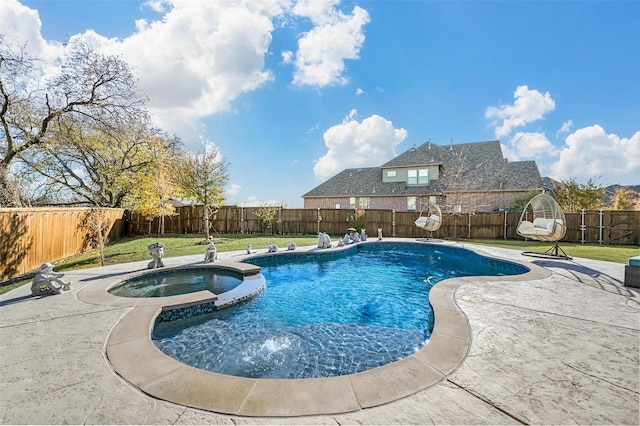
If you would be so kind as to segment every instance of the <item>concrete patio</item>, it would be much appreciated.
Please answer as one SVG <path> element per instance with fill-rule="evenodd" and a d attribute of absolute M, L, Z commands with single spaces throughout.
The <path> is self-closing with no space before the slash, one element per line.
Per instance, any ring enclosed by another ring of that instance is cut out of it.
<path fill-rule="evenodd" d="M 335 414 L 289 417 L 252 417 L 216 413 L 167 402 L 150 397 L 118 376 L 106 356 L 108 339 L 115 326 L 133 308 L 85 303 L 78 294 L 104 280 L 116 280 L 120 276 L 146 268 L 146 262 L 66 272 L 66 277 L 73 282 L 73 290 L 56 296 L 31 298 L 28 284 L 0 296 L 0 422 L 6 424 L 416 424 L 640 424 L 640 290 L 622 286 L 625 265 L 584 259 L 554 260 L 530 258 L 511 250 L 458 244 L 486 254 L 533 264 L 548 271 L 544 278 L 527 281 L 513 281 L 499 278 L 466 280 L 455 288 L 455 301 L 468 320 L 471 335 L 469 349 L 460 366 L 426 389 L 386 404 Z M 164 259 L 167 266 L 201 263 L 204 255 Z M 221 260 L 237 257 L 237 253 L 218 253 Z M 371 388 L 383 389 L 389 384 L 373 382 Z"/>

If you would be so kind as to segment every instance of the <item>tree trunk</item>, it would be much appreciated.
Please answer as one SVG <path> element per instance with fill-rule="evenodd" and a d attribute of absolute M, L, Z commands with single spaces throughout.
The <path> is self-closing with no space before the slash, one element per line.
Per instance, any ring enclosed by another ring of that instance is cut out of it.
<path fill-rule="evenodd" d="M 20 207 L 21 205 L 18 195 L 18 190 L 12 182 L 10 182 L 8 168 L 6 164 L 0 162 L 0 207 Z"/>
<path fill-rule="evenodd" d="M 203 222 L 205 230 L 204 231 L 207 242 L 209 240 L 210 234 L 209 229 L 210 231 L 209 216 L 209 206 L 205 204 L 203 207 Z"/>

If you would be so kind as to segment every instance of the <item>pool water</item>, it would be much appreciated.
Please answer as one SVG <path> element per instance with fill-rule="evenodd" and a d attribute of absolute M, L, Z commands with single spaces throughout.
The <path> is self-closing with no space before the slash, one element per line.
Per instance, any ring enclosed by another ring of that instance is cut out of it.
<path fill-rule="evenodd" d="M 128 279 L 108 290 L 110 294 L 122 297 L 163 297 L 196 292 L 204 290 L 208 290 L 215 294 L 220 294 L 230 290 L 242 283 L 242 277 L 229 271 L 212 268 L 192 268 L 167 271 L 160 271 Z"/>
<path fill-rule="evenodd" d="M 339 252 L 308 254 L 298 253 L 262 256 L 246 261 L 261 267 L 268 286 L 261 295 L 245 303 L 194 319 L 160 323 L 154 328 L 152 336 L 155 345 L 168 355 L 193 367 L 229 375 L 254 378 L 310 378 L 338 376 L 367 370 L 407 357 L 422 347 L 429 338 L 433 327 L 433 313 L 428 300 L 428 292 L 438 281 L 455 276 L 517 274 L 527 272 L 527 268 L 516 264 L 485 258 L 468 250 L 431 244 L 381 242 L 366 244 Z"/>

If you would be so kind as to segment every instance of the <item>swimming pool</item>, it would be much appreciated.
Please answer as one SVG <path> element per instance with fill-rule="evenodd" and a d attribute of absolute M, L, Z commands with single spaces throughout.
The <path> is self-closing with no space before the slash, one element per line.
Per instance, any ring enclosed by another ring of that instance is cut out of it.
<path fill-rule="evenodd" d="M 257 378 L 304 378 L 341 376 L 371 369 L 409 356 L 422 347 L 429 338 L 433 325 L 433 313 L 428 301 L 429 290 L 439 281 L 452 277 L 483 275 L 511 275 L 526 273 L 529 269 L 519 264 L 484 257 L 465 249 L 434 244 L 372 242 L 329 253 L 286 253 L 254 257 L 246 262 L 260 266 L 268 286 L 261 295 L 240 305 L 195 318 L 156 324 L 152 336 L 154 344 L 169 356 L 194 367 L 228 375 Z"/>

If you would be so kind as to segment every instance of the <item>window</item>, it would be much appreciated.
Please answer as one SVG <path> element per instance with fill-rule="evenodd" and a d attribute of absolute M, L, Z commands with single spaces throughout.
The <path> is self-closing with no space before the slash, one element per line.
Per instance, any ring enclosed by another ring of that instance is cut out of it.
<path fill-rule="evenodd" d="M 419 169 L 418 172 L 418 184 L 427 184 L 428 182 L 428 169 Z"/>
<path fill-rule="evenodd" d="M 413 185 L 420 184 L 428 184 L 428 169 L 414 169 L 412 170 L 408 170 L 407 184 Z"/>
<path fill-rule="evenodd" d="M 335 207 L 336 209 L 340 209 L 340 205 L 341 207 L 340 203 L 336 203 Z"/>
<path fill-rule="evenodd" d="M 356 198 L 354 197 L 350 197 L 349 201 L 350 207 L 351 209 L 355 209 L 356 205 Z"/>
<path fill-rule="evenodd" d="M 396 171 L 394 170 L 387 170 L 386 174 L 388 178 L 396 177 Z"/>
<path fill-rule="evenodd" d="M 417 170 L 408 170 L 408 174 L 407 183 L 410 184 L 417 184 Z"/>
<path fill-rule="evenodd" d="M 407 197 L 407 211 L 416 211 L 416 197 L 414 196 L 411 196 Z"/>
<path fill-rule="evenodd" d="M 369 197 L 360 197 L 359 200 L 359 208 L 362 209 L 369 209 L 369 201 L 370 201 Z"/>

